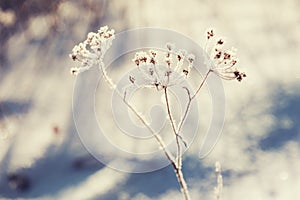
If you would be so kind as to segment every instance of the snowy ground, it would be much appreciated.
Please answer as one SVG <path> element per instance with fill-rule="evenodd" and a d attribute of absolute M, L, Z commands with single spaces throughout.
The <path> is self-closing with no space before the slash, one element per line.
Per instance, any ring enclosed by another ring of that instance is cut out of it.
<path fill-rule="evenodd" d="M 204 31 L 209 27 L 215 27 L 220 34 L 225 36 L 238 49 L 239 65 L 248 76 L 242 83 L 232 82 L 224 82 L 224 89 L 226 96 L 226 116 L 221 138 L 211 154 L 201 161 L 198 156 L 199 148 L 198 142 L 190 148 L 185 157 L 183 170 L 193 199 L 214 199 L 213 189 L 216 185 L 216 176 L 214 172 L 214 163 L 219 160 L 223 168 L 224 189 L 222 195 L 223 199 L 295 200 L 300 197 L 300 105 L 300 67 L 298 61 L 300 53 L 300 16 L 299 12 L 300 4 L 298 0 L 276 1 L 242 0 L 210 1 L 206 0 L 164 1 L 155 0 L 149 1 L 120 1 L 116 0 L 108 1 L 55 1 L 51 4 L 47 1 L 13 1 L 5 0 L 0 2 L 1 11 L 13 10 L 16 18 L 14 23 L 6 24 L 0 20 L 0 161 L 0 199 L 7 199 L 130 199 L 181 199 L 175 176 L 170 166 L 153 172 L 137 174 L 127 173 L 112 169 L 94 159 L 83 146 L 77 133 L 73 119 L 72 102 L 75 78 L 69 74 L 69 70 L 74 64 L 68 56 L 73 46 L 84 39 L 88 32 L 97 30 L 100 26 L 107 25 L 119 32 L 129 29 L 149 26 L 174 30 L 191 38 L 200 44 L 204 43 Z M 91 137 L 95 144 L 94 148 L 105 149 L 106 145 Z M 114 124 L 108 118 L 105 124 L 115 130 Z M 203 114 L 210 116 L 211 108 L 203 108 Z M 135 144 L 117 141 L 129 148 Z M 82 106 L 86 103 L 83 95 L 78 103 Z M 111 151 L 110 157 L 119 156 Z M 85 87 L 76 92 L 85 92 Z M 87 133 L 90 127 L 86 127 Z"/>

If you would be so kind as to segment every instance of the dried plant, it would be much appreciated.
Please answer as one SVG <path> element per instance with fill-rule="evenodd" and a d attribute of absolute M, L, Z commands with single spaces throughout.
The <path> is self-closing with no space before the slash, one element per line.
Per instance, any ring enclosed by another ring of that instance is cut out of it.
<path fill-rule="evenodd" d="M 150 132 L 154 137 L 160 147 L 171 164 L 177 177 L 184 199 L 191 199 L 189 193 L 187 185 L 182 172 L 182 147 L 187 145 L 183 138 L 181 131 L 187 117 L 191 104 L 203 86 L 210 74 L 214 74 L 225 80 L 231 80 L 235 79 L 240 81 L 247 75 L 237 70 L 236 65 L 237 61 L 235 49 L 226 50 L 224 46 L 224 39 L 215 37 L 214 30 L 207 30 L 207 41 L 205 45 L 205 64 L 208 70 L 199 85 L 193 94 L 188 88 L 184 87 L 188 97 L 188 101 L 180 120 L 178 123 L 175 122 L 170 108 L 169 88 L 180 83 L 189 77 L 189 74 L 192 73 L 194 61 L 196 59 L 195 55 L 189 53 L 185 50 L 176 50 L 173 44 L 166 44 L 166 51 L 159 51 L 151 50 L 148 52 L 142 51 L 136 52 L 135 56 L 132 61 L 138 69 L 140 77 L 130 76 L 128 81 L 132 83 L 133 87 L 141 88 L 146 87 L 154 88 L 155 90 L 164 92 L 164 97 L 168 118 L 176 143 L 177 151 L 175 156 L 167 149 L 163 139 L 154 131 L 147 121 L 126 98 L 126 92 L 119 91 L 113 81 L 106 72 L 103 60 L 105 53 L 110 47 L 115 36 L 113 30 L 109 30 L 106 26 L 99 29 L 98 33 L 89 33 L 86 40 L 74 47 L 70 56 L 73 60 L 79 62 L 81 66 L 71 69 L 71 73 L 75 75 L 87 70 L 94 66 L 98 66 L 106 82 L 123 101 L 127 106 L 140 121 Z M 222 184 L 219 179 L 222 175 L 218 174 L 218 193 L 222 192 L 219 186 Z M 158 59 L 158 54 L 163 54 L 163 60 Z M 136 80 L 142 77 L 142 83 Z M 217 172 L 221 173 L 219 167 Z"/>

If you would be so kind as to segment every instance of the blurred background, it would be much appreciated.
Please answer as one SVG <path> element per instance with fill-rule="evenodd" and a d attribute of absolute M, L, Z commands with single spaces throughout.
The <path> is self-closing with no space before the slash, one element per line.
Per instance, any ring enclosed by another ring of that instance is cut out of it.
<path fill-rule="evenodd" d="M 211 154 L 203 160 L 198 159 L 198 146 L 189 149 L 185 156 L 183 169 L 193 199 L 215 199 L 213 189 L 217 185 L 214 163 L 219 160 L 223 169 L 224 188 L 222 194 L 223 199 L 263 199 L 293 200 L 300 197 L 300 103 L 300 68 L 298 60 L 300 53 L 300 4 L 299 0 L 273 1 L 228 0 L 224 1 L 210 0 L 161 1 L 157 0 L 133 0 L 129 1 L 107 0 L 64 1 L 60 0 L 0 0 L 0 7 L 0 199 L 117 199 L 121 200 L 134 199 L 138 200 L 159 199 L 181 199 L 176 178 L 170 166 L 157 171 L 141 174 L 131 174 L 114 170 L 100 163 L 92 157 L 82 145 L 76 131 L 72 114 L 72 97 L 75 78 L 69 74 L 70 67 L 75 65 L 68 56 L 74 45 L 85 39 L 87 33 L 107 24 L 118 32 L 129 29 L 143 27 L 154 27 L 170 29 L 190 37 L 201 45 L 205 39 L 204 33 L 208 27 L 213 27 L 222 35 L 226 36 L 232 45 L 238 49 L 239 65 L 248 75 L 243 83 L 223 82 L 226 96 L 226 116 L 222 136 Z"/>

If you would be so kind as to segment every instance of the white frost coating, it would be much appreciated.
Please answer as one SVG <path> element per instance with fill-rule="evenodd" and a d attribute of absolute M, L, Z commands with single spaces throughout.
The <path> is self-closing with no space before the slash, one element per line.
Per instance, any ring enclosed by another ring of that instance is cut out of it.
<path fill-rule="evenodd" d="M 72 50 L 72 54 L 69 55 L 72 60 L 80 62 L 80 66 L 76 68 L 72 68 L 70 72 L 74 75 L 77 75 L 82 72 L 87 70 L 97 64 L 103 65 L 102 61 L 105 54 L 112 44 L 112 40 L 115 39 L 114 31 L 113 29 L 109 30 L 107 26 L 104 26 L 99 29 L 97 33 L 92 32 L 88 33 L 87 39 L 83 42 L 79 43 L 79 44 L 74 46 Z"/>

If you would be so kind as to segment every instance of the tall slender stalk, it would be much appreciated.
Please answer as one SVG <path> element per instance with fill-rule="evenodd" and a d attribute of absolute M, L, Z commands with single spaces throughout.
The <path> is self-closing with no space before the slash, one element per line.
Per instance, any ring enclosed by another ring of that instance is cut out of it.
<path fill-rule="evenodd" d="M 170 104 L 167 90 L 167 87 L 164 88 L 164 93 L 165 99 L 167 110 L 168 115 L 171 126 L 176 139 L 177 151 L 177 155 L 176 157 L 177 161 L 177 165 L 179 169 L 181 165 L 181 158 L 180 153 L 181 155 L 181 150 L 179 141 L 178 132 L 177 134 L 175 123 L 172 116 L 170 108 Z"/>
<path fill-rule="evenodd" d="M 182 170 L 181 166 L 182 166 L 181 147 L 179 141 L 179 136 L 177 131 L 176 130 L 175 123 L 172 116 L 170 108 L 170 104 L 167 89 L 167 87 L 165 87 L 164 90 L 165 99 L 167 108 L 167 112 L 169 117 L 170 123 L 172 127 L 173 133 L 175 134 L 177 149 L 177 161 L 176 165 L 173 165 L 173 167 L 175 171 L 177 179 L 181 188 L 181 191 L 183 195 L 185 200 L 189 200 L 190 198 L 190 197 L 186 182 L 183 176 Z"/>
<path fill-rule="evenodd" d="M 189 110 L 193 99 L 194 99 L 199 92 L 206 81 L 209 75 L 212 71 L 211 69 L 209 70 L 208 70 L 199 86 L 198 87 L 195 93 L 191 96 L 190 92 L 187 88 L 183 88 L 187 90 L 188 96 L 188 102 L 182 118 L 179 123 L 178 130 L 178 134 L 180 134 L 180 132 L 185 121 Z"/>

